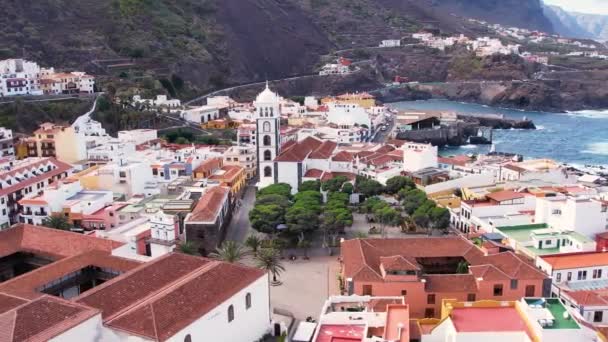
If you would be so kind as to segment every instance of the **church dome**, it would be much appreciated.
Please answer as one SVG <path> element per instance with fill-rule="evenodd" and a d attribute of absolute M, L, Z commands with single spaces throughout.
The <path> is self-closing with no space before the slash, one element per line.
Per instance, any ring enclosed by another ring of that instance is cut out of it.
<path fill-rule="evenodd" d="M 266 87 L 261 93 L 257 95 L 256 99 L 256 103 L 278 103 L 279 101 L 279 97 L 277 94 L 270 90 L 268 83 L 267 81 L 266 83 Z"/>

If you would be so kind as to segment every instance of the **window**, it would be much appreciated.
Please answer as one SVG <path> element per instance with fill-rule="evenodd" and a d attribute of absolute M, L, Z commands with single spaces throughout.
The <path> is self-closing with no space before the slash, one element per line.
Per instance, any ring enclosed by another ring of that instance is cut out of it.
<path fill-rule="evenodd" d="M 402 290 L 401 293 L 402 296 L 406 296 L 407 294 L 407 290 Z"/>
<path fill-rule="evenodd" d="M 430 294 L 428 295 L 427 296 L 427 304 L 435 304 L 435 294 Z"/>
<path fill-rule="evenodd" d="M 434 308 L 426 308 L 425 311 L 425 318 L 433 318 L 435 316 L 435 312 Z"/>
<path fill-rule="evenodd" d="M 603 320 L 603 311 L 595 311 L 594 314 L 593 318 L 593 322 L 602 322 Z"/>
<path fill-rule="evenodd" d="M 510 288 L 513 289 L 517 289 L 518 285 L 518 280 L 516 279 L 512 279 L 510 284 Z"/>
<path fill-rule="evenodd" d="M 264 161 L 270 161 L 271 159 L 271 152 L 270 150 L 266 150 L 265 152 L 264 150 Z"/>
<path fill-rule="evenodd" d="M 372 289 L 372 285 L 363 285 L 363 294 L 364 296 L 367 295 L 371 296 L 373 292 Z"/>
<path fill-rule="evenodd" d="M 601 278 L 602 274 L 602 270 L 600 269 L 596 269 L 594 270 L 593 271 L 593 279 Z"/>
<path fill-rule="evenodd" d="M 501 284 L 495 284 L 493 290 L 493 295 L 496 296 L 502 296 L 503 294 L 503 285 Z"/>
<path fill-rule="evenodd" d="M 570 272 L 568 272 L 567 275 L 567 281 L 571 281 L 572 277 L 572 273 Z"/>
<path fill-rule="evenodd" d="M 271 144 L 271 139 L 270 135 L 265 135 L 263 138 L 263 145 L 266 146 L 270 146 Z"/>
<path fill-rule="evenodd" d="M 271 167 L 268 166 L 264 168 L 264 177 L 271 177 L 272 175 L 272 171 Z"/>
<path fill-rule="evenodd" d="M 184 341 L 185 342 L 192 342 L 192 339 L 190 334 L 189 334 L 185 336 Z"/>
<path fill-rule="evenodd" d="M 534 297 L 535 295 L 535 286 L 533 285 L 527 285 L 525 288 L 525 297 Z"/>
<path fill-rule="evenodd" d="M 230 305 L 228 308 L 228 322 L 232 322 L 234 319 L 234 309 L 233 305 Z"/>
<path fill-rule="evenodd" d="M 270 132 L 270 126 L 271 128 L 270 122 L 264 122 L 263 125 L 263 132 Z"/>
<path fill-rule="evenodd" d="M 476 294 L 472 293 L 471 293 L 467 295 L 467 300 L 468 302 L 472 302 L 476 301 Z"/>
<path fill-rule="evenodd" d="M 245 299 L 246 309 L 252 308 L 251 307 L 251 293 L 247 293 Z"/>
<path fill-rule="evenodd" d="M 578 271 L 577 276 L 577 280 L 586 280 L 587 275 L 587 271 Z"/>
<path fill-rule="evenodd" d="M 557 273 L 556 276 L 556 282 L 561 282 L 561 273 Z"/>

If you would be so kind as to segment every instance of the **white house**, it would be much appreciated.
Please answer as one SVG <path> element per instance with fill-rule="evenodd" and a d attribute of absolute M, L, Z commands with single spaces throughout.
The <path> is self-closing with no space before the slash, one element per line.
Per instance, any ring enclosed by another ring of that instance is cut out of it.
<path fill-rule="evenodd" d="M 220 117 L 220 112 L 218 107 L 209 105 L 205 105 L 185 110 L 181 114 L 182 118 L 187 121 L 194 123 L 201 124 L 214 120 L 219 119 Z"/>
<path fill-rule="evenodd" d="M 403 170 L 407 172 L 415 172 L 427 168 L 438 168 L 438 151 L 437 147 L 430 144 L 412 143 L 407 143 L 402 146 L 404 157 Z"/>

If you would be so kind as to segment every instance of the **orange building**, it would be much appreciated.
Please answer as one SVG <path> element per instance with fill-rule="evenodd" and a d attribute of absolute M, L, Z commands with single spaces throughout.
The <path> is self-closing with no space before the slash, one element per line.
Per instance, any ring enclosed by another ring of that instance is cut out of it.
<path fill-rule="evenodd" d="M 349 294 L 380 296 L 404 296 L 413 318 L 438 317 L 441 311 L 442 299 L 455 299 L 459 301 L 494 300 L 518 300 L 523 297 L 533 297 L 548 296 L 551 288 L 550 278 L 525 260 L 511 252 L 487 254 L 469 241 L 460 237 L 443 238 L 379 239 L 356 239 L 342 242 L 342 277 L 344 290 Z"/>

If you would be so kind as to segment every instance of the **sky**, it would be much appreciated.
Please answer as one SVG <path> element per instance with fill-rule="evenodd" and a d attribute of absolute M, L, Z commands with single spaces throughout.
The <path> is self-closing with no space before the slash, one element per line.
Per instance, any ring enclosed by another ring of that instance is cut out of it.
<path fill-rule="evenodd" d="M 566 10 L 585 13 L 598 14 L 608 15 L 608 0 L 544 0 L 545 3 L 559 6 Z"/>

